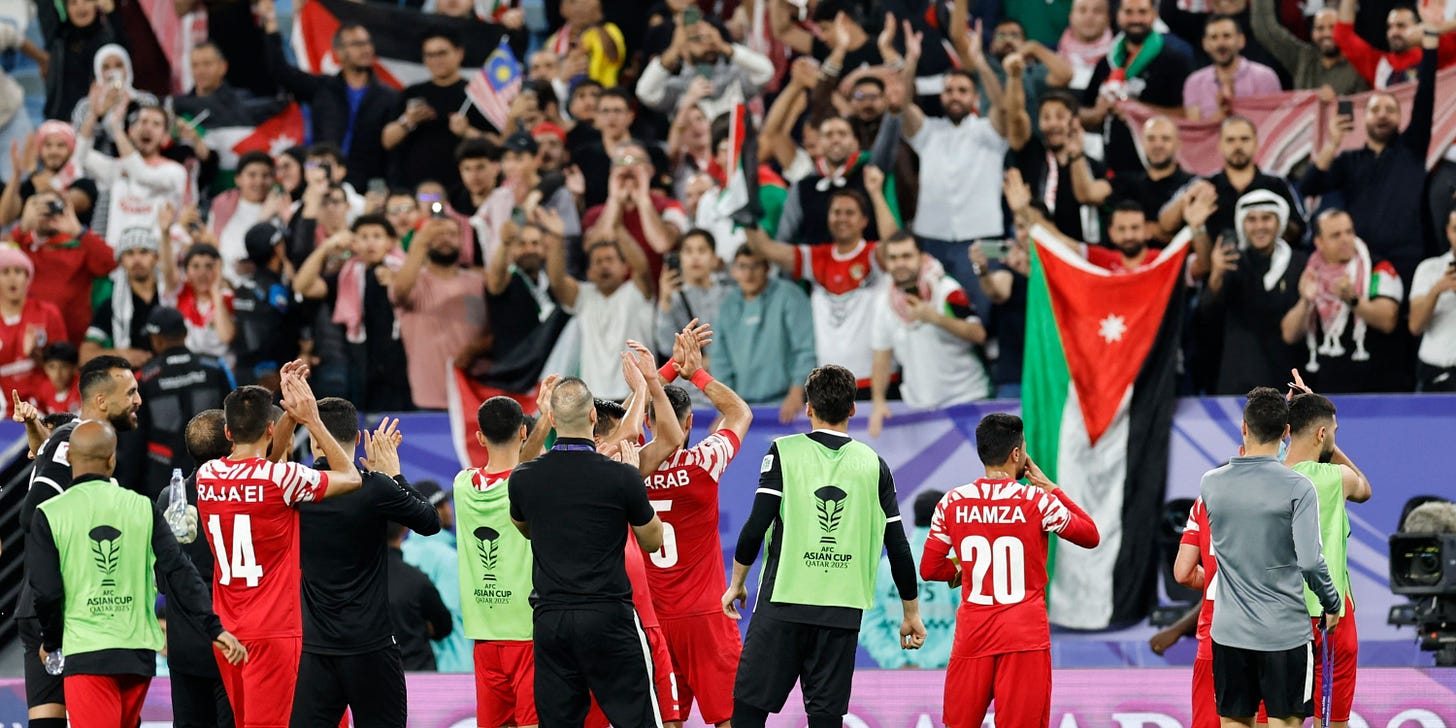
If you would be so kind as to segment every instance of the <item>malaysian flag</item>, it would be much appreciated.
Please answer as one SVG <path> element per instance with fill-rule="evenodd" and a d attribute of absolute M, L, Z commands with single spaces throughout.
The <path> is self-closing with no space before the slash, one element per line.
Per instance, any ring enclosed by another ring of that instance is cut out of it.
<path fill-rule="evenodd" d="M 521 89 L 523 69 L 503 37 L 500 45 L 486 60 L 480 71 L 469 83 L 466 90 L 467 98 L 497 130 L 505 130 L 511 102 Z"/>

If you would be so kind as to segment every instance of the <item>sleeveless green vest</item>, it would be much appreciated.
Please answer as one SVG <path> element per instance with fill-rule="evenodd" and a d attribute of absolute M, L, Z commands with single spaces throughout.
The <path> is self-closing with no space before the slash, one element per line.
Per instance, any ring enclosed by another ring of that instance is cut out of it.
<path fill-rule="evenodd" d="M 164 639 L 154 610 L 158 592 L 154 576 L 155 555 L 151 547 L 154 520 L 152 503 L 142 495 L 124 489 L 109 481 L 92 480 L 78 483 L 38 507 L 46 516 L 56 544 L 65 588 L 63 608 L 64 652 L 69 656 L 111 649 L 163 649 Z"/>
<path fill-rule="evenodd" d="M 854 440 L 837 450 L 824 447 L 803 434 L 776 439 L 783 482 L 781 509 L 780 551 L 771 601 L 781 603 L 868 609 L 872 604 L 886 521 L 880 502 L 878 488 L 880 471 L 879 458 L 871 448 Z"/>
<path fill-rule="evenodd" d="M 1341 469 L 1338 465 L 1305 461 L 1292 466 L 1293 470 L 1308 477 L 1314 485 L 1318 498 L 1322 553 L 1335 588 L 1342 598 L 1340 614 L 1344 615 L 1346 608 L 1343 598 L 1350 593 L 1349 586 L 1347 558 L 1347 541 L 1350 529 Z M 1317 617 L 1324 613 L 1318 597 L 1305 585 L 1305 600 L 1309 615 Z"/>
<path fill-rule="evenodd" d="M 484 491 L 476 490 L 472 481 L 475 470 L 466 470 L 459 473 L 454 482 L 454 505 L 457 522 L 457 539 L 462 620 L 466 637 L 475 640 L 531 641 L 533 637 L 532 608 L 528 600 L 532 588 L 532 555 L 529 541 L 523 537 L 510 519 L 508 483 L 502 482 Z"/>

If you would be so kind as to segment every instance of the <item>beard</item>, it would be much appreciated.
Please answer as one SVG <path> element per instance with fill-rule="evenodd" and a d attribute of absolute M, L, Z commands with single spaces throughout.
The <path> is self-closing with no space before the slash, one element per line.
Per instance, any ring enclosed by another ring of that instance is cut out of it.
<path fill-rule="evenodd" d="M 117 433 L 135 430 L 138 424 L 136 411 L 129 409 L 120 415 L 107 418 L 108 422 Z"/>
<path fill-rule="evenodd" d="M 1148 248 L 1146 240 L 1142 241 L 1114 243 L 1117 250 L 1125 257 L 1133 257 L 1138 255 Z"/>
<path fill-rule="evenodd" d="M 515 262 L 516 267 L 530 274 L 534 274 L 540 271 L 543 265 L 543 258 L 538 255 L 530 254 L 518 257 Z"/>
<path fill-rule="evenodd" d="M 1329 440 L 1319 456 L 1318 461 L 1323 464 L 1327 464 L 1331 462 L 1334 454 L 1335 446 L 1333 440 Z"/>
<path fill-rule="evenodd" d="M 1157 160 L 1149 159 L 1147 165 L 1149 169 L 1153 170 L 1162 171 L 1173 167 L 1176 163 L 1176 158 L 1172 155 L 1162 160 Z"/>
<path fill-rule="evenodd" d="M 1232 156 L 1225 159 L 1226 166 L 1235 170 L 1244 170 L 1248 168 L 1253 164 L 1253 160 L 1252 156 Z"/>
<path fill-rule="evenodd" d="M 427 251 L 427 256 L 430 262 L 436 265 L 443 266 L 453 265 L 459 261 L 459 248 L 451 250 L 445 250 L 431 249 Z"/>
<path fill-rule="evenodd" d="M 1124 35 L 1126 40 L 1136 45 L 1140 45 L 1145 42 L 1151 34 L 1152 30 L 1150 26 L 1142 26 L 1130 26 L 1124 30 Z"/>

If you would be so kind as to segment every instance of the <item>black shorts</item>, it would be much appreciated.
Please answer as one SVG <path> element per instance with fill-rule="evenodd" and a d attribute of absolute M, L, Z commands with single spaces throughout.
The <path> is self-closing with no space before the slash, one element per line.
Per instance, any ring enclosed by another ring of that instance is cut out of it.
<path fill-rule="evenodd" d="M 611 725 L 639 728 L 660 727 L 663 723 L 652 677 L 655 673 L 648 638 L 631 604 L 625 602 L 593 605 L 570 609 L 536 609 L 533 616 L 536 708 L 541 726 L 582 725 L 593 695 Z"/>
<path fill-rule="evenodd" d="M 407 721 L 407 702 L 406 681 L 399 646 L 391 645 L 373 652 L 355 655 L 326 655 L 305 651 L 301 654 L 291 718 L 292 726 L 338 726 L 347 708 L 351 708 L 355 728 L 405 728 Z"/>
<path fill-rule="evenodd" d="M 1307 644 L 1286 650 L 1269 652 L 1230 647 L 1213 642 L 1213 667 L 1216 702 L 1219 716 L 1231 718 L 1251 718 L 1256 716 L 1261 700 L 1272 718 L 1310 717 L 1313 713 L 1313 672 L 1312 645 Z"/>
<path fill-rule="evenodd" d="M 810 716 L 842 716 L 848 712 L 858 638 L 857 630 L 782 621 L 758 613 L 751 620 L 739 663 L 734 689 L 734 702 L 774 713 L 782 709 L 795 683 L 802 682 L 806 714 Z"/>
<path fill-rule="evenodd" d="M 40 659 L 38 654 L 41 644 L 39 621 L 33 618 L 18 618 L 17 624 L 23 648 L 22 658 L 28 708 L 33 708 L 41 705 L 65 703 L 63 675 L 49 675 Z"/>

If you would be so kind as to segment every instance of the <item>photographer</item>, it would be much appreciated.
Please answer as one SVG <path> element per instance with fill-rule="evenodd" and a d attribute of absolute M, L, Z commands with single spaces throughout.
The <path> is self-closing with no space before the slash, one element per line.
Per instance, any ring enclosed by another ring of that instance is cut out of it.
<path fill-rule="evenodd" d="M 69 200 L 60 193 L 48 189 L 38 192 L 26 201 L 19 225 L 14 234 L 16 242 L 35 265 L 35 276 L 31 282 L 35 297 L 55 305 L 62 313 L 66 326 L 66 339 L 72 342 L 81 342 L 91 319 L 90 295 L 93 281 L 110 273 L 116 266 L 116 258 L 111 247 L 101 237 L 82 227 Z"/>

